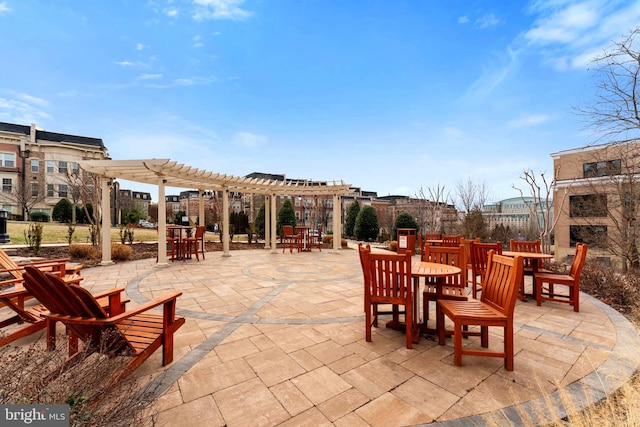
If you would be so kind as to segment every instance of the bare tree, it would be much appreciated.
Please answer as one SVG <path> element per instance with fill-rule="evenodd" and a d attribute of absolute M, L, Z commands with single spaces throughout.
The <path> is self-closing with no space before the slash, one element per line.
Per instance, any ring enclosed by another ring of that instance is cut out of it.
<path fill-rule="evenodd" d="M 23 214 L 25 220 L 29 220 L 31 211 L 36 205 L 44 201 L 46 195 L 44 185 L 41 181 L 34 182 L 31 184 L 26 183 L 21 179 L 16 179 L 16 185 L 12 187 L 10 191 L 5 191 L 4 187 L 0 193 L 0 200 L 7 202 L 7 204 L 16 205 L 18 206 Z M 37 191 L 34 191 L 33 184 L 37 186 Z"/>
<path fill-rule="evenodd" d="M 576 112 L 584 117 L 586 126 L 593 130 L 599 141 L 605 140 L 620 142 L 627 142 L 638 138 L 640 129 L 640 113 L 638 104 L 640 93 L 640 45 L 640 27 L 637 27 L 619 42 L 613 42 L 613 47 L 607 50 L 600 56 L 593 60 L 593 75 L 595 91 L 594 100 L 585 106 L 574 108 Z"/>
<path fill-rule="evenodd" d="M 83 208 L 86 217 L 89 224 L 91 241 L 93 245 L 99 245 L 101 242 L 101 193 L 100 189 L 101 183 L 101 178 L 95 174 L 87 174 L 83 169 L 71 169 L 67 174 L 66 181 L 74 202 L 74 212 L 76 203 Z M 87 209 L 90 204 L 92 207 L 92 213 Z M 110 215 L 106 211 L 103 215 Z M 107 193 L 106 197 L 111 197 Z"/>
<path fill-rule="evenodd" d="M 456 191 L 459 202 L 465 214 L 469 214 L 472 210 L 477 209 L 482 210 L 488 198 L 489 191 L 485 182 L 475 183 L 470 176 L 466 182 L 456 182 Z"/>
<path fill-rule="evenodd" d="M 520 178 L 527 183 L 529 193 L 532 198 L 532 203 L 528 204 L 530 216 L 529 226 L 534 229 L 540 240 L 543 253 L 551 253 L 551 234 L 558 219 L 568 193 L 568 188 L 566 186 L 562 199 L 556 202 L 554 207 L 553 195 L 556 184 L 557 170 L 553 180 L 549 181 L 544 173 L 540 173 L 538 177 L 534 171 L 530 169 L 526 169 Z M 523 190 L 514 185 L 514 189 L 518 190 L 523 201 L 526 201 L 525 194 Z"/>
<path fill-rule="evenodd" d="M 442 219 L 444 210 L 448 208 L 448 202 L 451 194 L 446 190 L 444 185 L 437 184 L 436 186 L 426 187 L 426 194 L 422 186 L 416 191 L 416 197 L 419 201 L 418 206 L 418 211 L 416 217 L 421 229 L 424 233 L 439 233 L 442 228 Z"/>
<path fill-rule="evenodd" d="M 607 221 L 605 234 L 593 240 L 623 261 L 623 270 L 640 267 L 638 251 L 640 231 L 636 219 L 640 206 L 640 180 L 638 175 L 640 171 L 638 143 L 640 136 L 640 27 L 636 27 L 618 41 L 612 42 L 612 45 L 593 61 L 594 99 L 585 106 L 575 108 L 576 112 L 583 116 L 585 124 L 593 131 L 597 141 L 604 141 L 608 143 L 606 149 L 594 151 L 602 159 L 594 158 L 595 173 L 589 183 L 596 204 L 603 205 Z M 597 217 L 589 220 L 595 224 L 590 230 L 602 230 L 602 222 L 597 225 Z M 598 205 L 590 207 L 598 210 Z"/>

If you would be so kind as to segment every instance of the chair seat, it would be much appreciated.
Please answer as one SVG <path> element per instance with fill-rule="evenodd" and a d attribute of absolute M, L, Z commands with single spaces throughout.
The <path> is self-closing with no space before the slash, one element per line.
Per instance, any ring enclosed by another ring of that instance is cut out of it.
<path fill-rule="evenodd" d="M 440 305 L 443 312 L 448 316 L 452 318 L 454 317 L 464 324 L 466 318 L 475 325 L 482 325 L 482 324 L 498 326 L 504 324 L 507 320 L 507 316 L 481 301 L 473 299 L 463 302 L 452 300 L 441 300 Z"/>
<path fill-rule="evenodd" d="M 537 273 L 535 277 L 542 280 L 546 282 L 549 281 L 553 281 L 554 284 L 564 284 L 569 285 L 573 284 L 575 279 L 571 276 L 567 274 L 545 273 Z"/>

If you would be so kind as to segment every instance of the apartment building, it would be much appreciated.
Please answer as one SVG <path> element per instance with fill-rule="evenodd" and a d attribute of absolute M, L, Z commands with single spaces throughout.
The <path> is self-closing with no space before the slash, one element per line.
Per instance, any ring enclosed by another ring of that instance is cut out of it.
<path fill-rule="evenodd" d="M 589 255 L 604 260 L 610 261 L 619 268 L 629 264 L 624 255 L 629 253 L 628 248 L 638 247 L 636 217 L 639 206 L 640 174 L 640 142 L 633 141 L 626 143 L 614 143 L 591 146 L 558 152 L 552 154 L 557 183 L 554 198 L 558 219 L 554 230 L 556 259 L 561 262 L 573 256 L 577 242 L 589 243 Z"/>
<path fill-rule="evenodd" d="M 0 206 L 8 212 L 10 217 L 22 218 L 26 211 L 46 213 L 50 218 L 54 206 L 62 198 L 72 199 L 79 196 L 76 191 L 78 179 L 84 182 L 91 193 L 95 190 L 95 184 L 85 172 L 79 170 L 78 164 L 79 160 L 101 160 L 108 159 L 109 155 L 102 139 L 51 132 L 46 131 L 33 124 L 29 126 L 0 122 L 0 178 L 2 182 L 2 191 L 0 191 Z"/>

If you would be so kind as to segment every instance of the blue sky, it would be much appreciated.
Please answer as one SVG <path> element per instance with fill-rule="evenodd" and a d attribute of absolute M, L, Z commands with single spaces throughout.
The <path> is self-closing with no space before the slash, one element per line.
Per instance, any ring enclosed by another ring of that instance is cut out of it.
<path fill-rule="evenodd" d="M 0 71 L 0 121 L 39 126 L 49 131 L 102 138 L 113 159 L 167 158 L 199 168 L 239 176 L 258 171 L 316 180 L 339 180 L 382 195 L 399 194 L 414 196 L 419 188 L 442 186 L 454 196 L 456 184 L 470 180 L 487 185 L 491 201 L 518 196 L 512 185 L 527 189 L 520 177 L 525 168 L 552 174 L 551 153 L 591 144 L 595 139 L 571 108 L 593 100 L 593 83 L 588 68 L 591 59 L 640 23 L 640 1 L 594 0 L 536 0 L 532 1 L 448 0 L 435 1 L 343 0 L 0 0 L 0 49 L 4 59 Z M 156 188 L 125 182 L 122 186 L 151 192 L 156 200 Z"/>

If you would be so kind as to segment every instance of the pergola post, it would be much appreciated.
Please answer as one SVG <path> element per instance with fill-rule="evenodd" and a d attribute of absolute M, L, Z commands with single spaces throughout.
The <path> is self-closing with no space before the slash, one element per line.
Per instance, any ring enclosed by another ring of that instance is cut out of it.
<path fill-rule="evenodd" d="M 276 213 L 276 199 L 275 194 L 270 194 L 271 207 L 270 205 L 271 211 L 271 227 L 272 231 L 271 238 L 271 247 L 273 252 L 277 252 L 277 236 Z"/>
<path fill-rule="evenodd" d="M 204 195 L 204 190 L 200 189 L 198 190 L 199 194 L 199 206 L 198 225 L 200 226 L 204 226 L 205 224 L 205 216 Z"/>
<path fill-rule="evenodd" d="M 271 215 L 270 214 L 270 208 L 269 210 L 271 195 L 265 195 L 265 249 L 271 249 L 271 230 L 270 219 Z"/>
<path fill-rule="evenodd" d="M 333 195 L 333 249 L 337 250 L 341 249 L 341 198 L 339 194 L 335 193 Z"/>
<path fill-rule="evenodd" d="M 166 205 L 165 188 L 166 180 L 160 177 L 157 184 L 158 186 L 158 221 L 157 226 L 158 234 L 157 261 L 157 266 L 167 266 L 166 235 L 167 237 L 166 218 Z"/>
<path fill-rule="evenodd" d="M 102 211 L 100 217 L 101 217 L 102 237 L 102 258 L 101 265 L 109 265 L 113 264 L 111 257 L 111 229 L 110 206 L 111 195 L 110 190 L 112 182 L 109 178 L 103 176 L 101 180 L 101 195 L 102 201 L 101 205 Z"/>
<path fill-rule="evenodd" d="M 223 225 L 222 223 L 223 231 L 223 257 L 227 257 L 230 256 L 229 251 L 230 239 L 229 228 L 230 230 L 229 221 L 230 221 L 229 214 L 229 192 L 228 188 L 225 188 L 222 193 L 223 197 Z"/>

